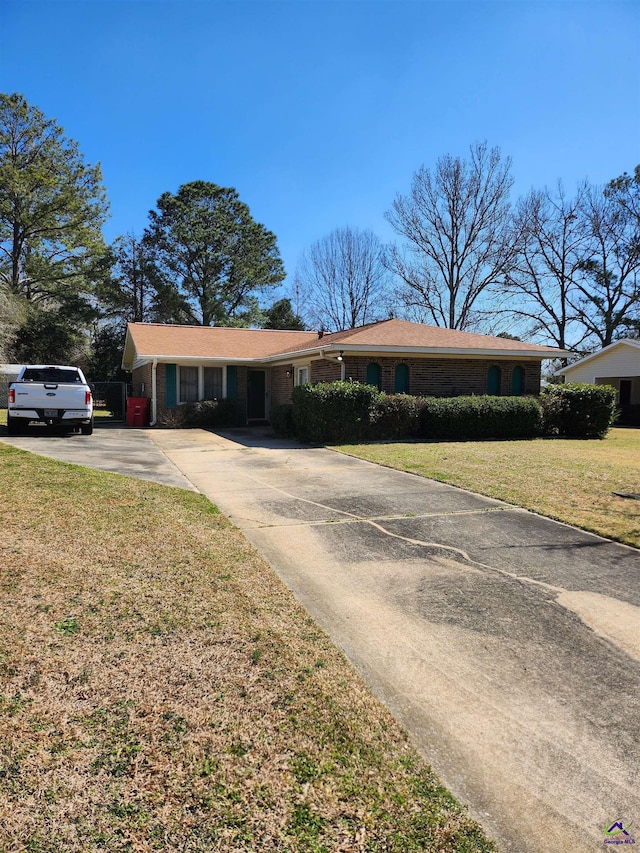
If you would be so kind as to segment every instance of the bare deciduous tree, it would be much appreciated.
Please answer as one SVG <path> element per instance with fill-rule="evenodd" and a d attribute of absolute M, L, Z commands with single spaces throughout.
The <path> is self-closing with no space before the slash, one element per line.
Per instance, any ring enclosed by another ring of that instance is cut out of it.
<path fill-rule="evenodd" d="M 581 211 L 587 187 L 580 187 L 575 197 L 568 198 L 560 182 L 554 192 L 533 190 L 518 203 L 515 219 L 515 226 L 519 249 L 516 262 L 500 288 L 509 301 L 505 312 L 524 322 L 526 335 L 552 342 L 560 348 L 580 346 L 587 333 L 581 322 L 580 312 L 575 305 L 578 284 L 584 276 L 583 262 L 588 248 L 588 229 Z"/>
<path fill-rule="evenodd" d="M 344 227 L 333 230 L 330 234 L 313 244 L 303 256 L 296 275 L 303 289 L 308 307 L 304 314 L 309 326 L 333 330 L 354 328 L 388 315 L 390 306 L 388 283 L 388 273 L 383 263 L 383 249 L 379 239 L 370 231 Z"/>
<path fill-rule="evenodd" d="M 610 344 L 618 335 L 630 333 L 640 320 L 640 218 L 636 182 L 629 175 L 610 183 L 606 190 L 583 183 L 572 198 L 567 197 L 560 182 L 556 191 L 533 191 L 519 203 L 516 218 L 519 247 L 518 259 L 511 273 L 505 278 L 502 296 L 510 301 L 503 313 L 527 322 L 526 335 L 539 335 L 561 347 L 580 351 Z"/>
<path fill-rule="evenodd" d="M 632 183 L 626 192 L 609 192 L 593 187 L 584 196 L 582 210 L 590 241 L 589 251 L 583 263 L 584 277 L 579 283 L 576 304 L 587 333 L 603 347 L 609 345 L 616 337 L 637 326 L 640 318 L 640 224 L 637 185 L 634 193 Z"/>
<path fill-rule="evenodd" d="M 404 247 L 391 246 L 385 259 L 389 268 L 404 282 L 399 295 L 407 309 L 425 313 L 436 325 L 463 330 L 474 325 L 480 298 L 487 289 L 501 281 L 512 268 L 515 251 L 509 196 L 513 181 L 510 172 L 511 160 L 503 157 L 498 148 L 489 149 L 486 142 L 471 145 L 469 160 L 445 156 L 439 159 L 433 172 L 423 167 L 414 174 L 410 195 L 398 195 L 386 217 L 396 232 L 408 241 Z"/>

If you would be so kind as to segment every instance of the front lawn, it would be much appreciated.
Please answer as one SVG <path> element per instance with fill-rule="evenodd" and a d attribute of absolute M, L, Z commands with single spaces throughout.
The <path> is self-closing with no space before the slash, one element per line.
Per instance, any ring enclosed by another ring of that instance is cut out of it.
<path fill-rule="evenodd" d="M 242 536 L 204 497 L 185 491 L 61 463 L 0 444 L 0 551 L 2 611 L 0 633 L 0 851 L 197 851 L 293 853 L 449 851 L 476 853 L 495 849 L 407 743 L 406 734 L 368 691 L 337 650 Z"/>
<path fill-rule="evenodd" d="M 400 443 L 389 442 L 340 446 L 335 449 L 384 465 L 452 484 L 517 505 L 630 545 L 640 548 L 640 501 L 616 496 L 614 492 L 640 494 L 640 430 L 615 428 L 602 440 L 543 439 L 523 441 L 416 442 Z"/>

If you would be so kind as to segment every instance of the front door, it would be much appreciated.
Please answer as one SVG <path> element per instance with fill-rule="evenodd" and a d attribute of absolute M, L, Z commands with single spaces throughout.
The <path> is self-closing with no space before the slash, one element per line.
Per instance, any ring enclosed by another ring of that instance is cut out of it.
<path fill-rule="evenodd" d="M 247 416 L 248 420 L 265 420 L 266 416 L 265 403 L 266 374 L 264 370 L 248 370 L 247 383 Z"/>
<path fill-rule="evenodd" d="M 620 379 L 619 400 L 620 406 L 626 406 L 630 405 L 631 401 L 631 379 Z"/>

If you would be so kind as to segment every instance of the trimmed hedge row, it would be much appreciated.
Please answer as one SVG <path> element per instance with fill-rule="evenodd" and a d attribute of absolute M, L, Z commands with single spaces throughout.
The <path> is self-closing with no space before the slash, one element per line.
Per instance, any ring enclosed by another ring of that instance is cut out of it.
<path fill-rule="evenodd" d="M 369 436 L 374 407 L 380 396 L 378 389 L 372 386 L 349 381 L 338 381 L 331 383 L 308 384 L 295 387 L 292 394 L 293 420 L 296 436 L 299 440 L 315 443 L 356 441 Z"/>
<path fill-rule="evenodd" d="M 526 397 L 473 396 L 449 398 L 419 398 L 404 394 L 386 396 L 373 386 L 341 381 L 294 387 L 291 405 L 276 407 L 271 414 L 271 422 L 276 434 L 314 443 L 332 443 L 374 439 L 418 438 L 444 440 L 467 439 L 504 439 L 531 438 L 545 434 L 572 437 L 604 437 L 616 416 L 616 391 L 608 386 L 573 384 L 550 386 L 544 390 L 540 398 Z"/>
<path fill-rule="evenodd" d="M 420 424 L 421 414 L 427 403 L 427 398 L 414 397 L 406 394 L 389 395 L 382 394 L 375 403 L 371 421 L 370 432 L 371 436 L 383 439 L 393 439 L 405 437 L 416 437 L 420 435 Z"/>
<path fill-rule="evenodd" d="M 296 434 L 293 418 L 293 404 L 284 404 L 271 408 L 270 414 L 270 423 L 276 435 L 285 438 L 294 438 Z"/>
<path fill-rule="evenodd" d="M 541 435 L 543 431 L 543 414 L 541 404 L 533 397 L 516 397 L 472 396 L 451 398 L 431 398 L 427 400 L 420 414 L 420 433 L 422 437 L 430 439 L 504 439 L 529 438 Z"/>

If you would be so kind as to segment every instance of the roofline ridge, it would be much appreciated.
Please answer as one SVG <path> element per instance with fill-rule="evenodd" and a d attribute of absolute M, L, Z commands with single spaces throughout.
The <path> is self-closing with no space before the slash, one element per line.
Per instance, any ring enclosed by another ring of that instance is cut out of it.
<path fill-rule="evenodd" d="M 210 329 L 228 330 L 248 332 L 284 332 L 288 333 L 314 335 L 318 334 L 313 330 L 267 329 L 263 328 L 240 327 L 234 326 L 207 326 L 199 324 L 162 323 L 154 322 L 129 321 L 128 325 L 132 326 L 145 327 L 171 328 L 197 330 L 200 329 Z"/>

